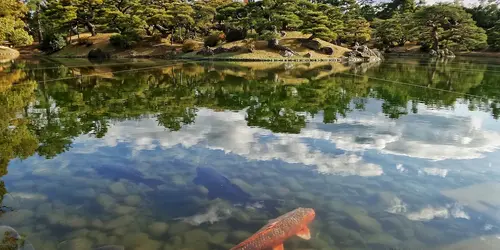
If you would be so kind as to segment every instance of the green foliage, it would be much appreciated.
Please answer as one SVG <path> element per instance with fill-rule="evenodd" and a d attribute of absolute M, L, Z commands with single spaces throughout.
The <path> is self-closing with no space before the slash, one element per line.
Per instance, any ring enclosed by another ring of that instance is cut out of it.
<path fill-rule="evenodd" d="M 11 43 L 16 46 L 27 45 L 31 44 L 33 40 L 26 30 L 24 30 L 25 24 L 23 20 L 28 10 L 26 6 L 22 3 L 16 0 L 2 0 L 0 4 L 0 45 L 3 41 L 7 41 Z"/>
<path fill-rule="evenodd" d="M 271 40 L 280 38 L 282 36 L 276 32 L 268 30 L 265 30 L 259 37 L 259 39 L 264 40 Z"/>
<path fill-rule="evenodd" d="M 393 0 L 393 1 L 382 4 L 382 9 L 379 14 L 378 12 L 378 17 L 384 19 L 392 18 L 395 15 L 402 14 L 406 14 L 415 12 L 416 8 L 416 5 L 415 0 Z"/>
<path fill-rule="evenodd" d="M 498 51 L 500 51 L 500 21 L 498 21 L 496 25 L 488 30 L 488 43 L 491 47 L 492 48 Z"/>
<path fill-rule="evenodd" d="M 337 39 L 343 28 L 343 23 L 341 20 L 341 14 L 339 8 L 323 4 L 317 5 L 310 5 L 310 10 L 304 12 L 304 21 L 301 27 L 301 32 L 312 35 L 311 38 L 319 38 L 328 41 L 332 41 Z"/>
<path fill-rule="evenodd" d="M 422 42 L 432 44 L 432 48 L 436 50 L 443 47 L 460 50 L 466 50 L 484 48 L 486 44 L 487 37 L 485 31 L 481 28 L 477 27 L 474 21 L 468 13 L 462 8 L 458 6 L 447 4 L 436 4 L 436 5 L 424 7 L 415 13 L 415 25 L 413 32 L 419 35 L 419 41 Z"/>
<path fill-rule="evenodd" d="M 172 42 L 182 43 L 184 40 L 210 36 L 215 30 L 225 32 L 228 41 L 237 41 L 245 38 L 248 33 L 264 39 L 279 39 L 278 35 L 283 31 L 299 31 L 324 40 L 337 43 L 366 43 L 371 39 L 372 31 L 377 44 L 383 47 L 401 45 L 406 41 L 416 39 L 420 44 L 463 50 L 485 48 L 487 39 L 484 31 L 477 26 L 489 31 L 500 18 L 500 11 L 497 2 L 489 1 L 465 11 L 463 7 L 449 4 L 423 5 L 421 1 L 417 4 L 415 0 L 393 0 L 383 3 L 370 0 L 359 1 L 353 0 L 273 0 L 251 1 L 247 4 L 225 0 L 205 0 L 195 1 L 173 0 L 31 0 L 27 1 L 3 0 L 0 6 L 0 41 L 7 41 L 17 45 L 31 44 L 32 40 L 28 31 L 42 37 L 45 32 L 60 34 L 70 37 L 85 29 L 95 35 L 98 31 L 115 32 L 123 35 L 136 34 L 159 37 L 170 37 Z M 118 47 L 131 47 L 135 39 L 115 38 Z M 494 36 L 494 31 L 488 32 Z M 490 42 L 496 39 L 490 38 Z"/>
<path fill-rule="evenodd" d="M 131 32 L 133 33 L 117 34 L 110 37 L 110 44 L 117 48 L 122 49 L 126 49 L 133 48 L 137 43 L 140 39 L 139 35 L 135 33 Z"/>
<path fill-rule="evenodd" d="M 472 17 L 476 22 L 478 27 L 485 29 L 489 29 L 495 26 L 496 22 L 500 19 L 500 7 L 497 3 L 493 1 L 489 1 L 489 2 L 478 5 L 472 8 L 465 9 L 466 11 L 472 15 Z"/>
<path fill-rule="evenodd" d="M 352 19 L 348 20 L 343 31 L 342 39 L 346 42 L 352 44 L 356 43 L 357 42 L 362 44 L 365 43 L 371 39 L 371 35 L 372 31 L 370 27 L 370 23 L 363 18 L 359 18 L 357 19 Z"/>
<path fill-rule="evenodd" d="M 372 24 L 374 28 L 373 36 L 378 47 L 384 48 L 389 47 L 397 46 L 397 45 L 401 46 L 411 39 L 411 33 L 408 31 L 411 29 L 412 21 L 411 16 L 407 15 L 401 15 L 397 14 L 392 18 L 384 20 L 380 19 L 375 19 Z"/>
<path fill-rule="evenodd" d="M 54 33 L 45 33 L 41 44 L 40 45 L 40 49 L 45 52 L 50 54 L 58 51 L 62 49 L 67 45 L 66 40 L 62 34 Z"/>

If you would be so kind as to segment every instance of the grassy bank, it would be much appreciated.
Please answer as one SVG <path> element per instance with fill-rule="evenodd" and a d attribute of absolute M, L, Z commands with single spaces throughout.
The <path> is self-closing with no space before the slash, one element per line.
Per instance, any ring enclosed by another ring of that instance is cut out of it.
<path fill-rule="evenodd" d="M 88 34 L 84 34 L 80 35 L 80 40 L 88 40 L 91 45 L 81 44 L 77 37 L 72 37 L 73 42 L 61 50 L 55 53 L 50 55 L 51 57 L 66 58 L 82 58 L 87 57 L 88 53 L 93 49 L 100 49 L 106 53 L 110 53 L 113 58 L 172 58 L 202 60 L 223 60 L 246 61 L 338 61 L 349 49 L 329 43 L 325 41 L 318 39 L 322 47 L 331 47 L 334 51 L 333 55 L 328 55 L 322 54 L 310 49 L 302 47 L 299 40 L 309 36 L 298 32 L 290 32 L 280 40 L 280 44 L 288 47 L 298 54 L 291 57 L 284 57 L 278 52 L 267 47 L 267 42 L 253 39 L 248 39 L 228 43 L 224 43 L 218 46 L 226 48 L 230 48 L 235 46 L 255 48 L 252 53 L 242 53 L 238 52 L 232 53 L 224 53 L 208 56 L 198 55 L 197 51 L 203 47 L 203 43 L 198 40 L 197 50 L 193 52 L 187 53 L 182 52 L 182 44 L 171 44 L 168 39 L 162 39 L 162 41 L 142 41 L 131 49 L 121 50 L 114 47 L 110 44 L 109 39 L 113 34 L 109 33 L 105 34 L 99 34 L 93 37 Z M 309 53 L 309 57 L 304 56 Z"/>

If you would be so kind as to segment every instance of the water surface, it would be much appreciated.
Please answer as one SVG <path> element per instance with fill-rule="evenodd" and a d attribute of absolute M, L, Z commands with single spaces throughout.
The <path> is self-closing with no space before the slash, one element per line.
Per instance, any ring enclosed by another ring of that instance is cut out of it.
<path fill-rule="evenodd" d="M 153 61 L 91 63 L 86 61 L 17 61 L 0 66 L 0 159 L 3 205 L 13 209 L 0 216 L 0 224 L 12 226 L 37 249 L 88 249 L 109 244 L 123 245 L 128 249 L 173 249 L 209 250 L 228 249 L 246 238 L 273 218 L 298 207 L 312 207 L 318 216 L 311 226 L 312 238 L 309 242 L 298 238 L 286 242 L 285 249 L 453 249 L 483 247 L 492 249 L 500 243 L 500 168 L 500 64 L 493 61 L 389 59 L 381 64 L 346 65 L 321 63 L 316 64 L 208 63 Z M 211 167 L 251 196 L 248 202 L 231 200 L 230 196 L 214 197 L 206 187 L 194 183 L 197 167 Z"/>

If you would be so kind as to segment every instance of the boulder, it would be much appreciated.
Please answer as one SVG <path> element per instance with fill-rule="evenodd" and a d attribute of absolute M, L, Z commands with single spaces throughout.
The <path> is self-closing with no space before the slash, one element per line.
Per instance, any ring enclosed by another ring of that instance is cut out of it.
<path fill-rule="evenodd" d="M 281 31 L 280 34 L 281 37 L 285 37 L 287 33 L 285 31 Z"/>
<path fill-rule="evenodd" d="M 285 50 L 281 52 L 281 55 L 284 57 L 290 57 L 294 55 L 294 53 L 292 53 L 292 52 L 288 50 Z"/>
<path fill-rule="evenodd" d="M 380 51 L 373 49 L 373 50 L 367 47 L 366 45 L 362 46 L 357 45 L 352 48 L 354 50 L 347 52 L 346 52 L 345 56 L 347 56 L 349 61 L 356 61 L 360 60 L 373 62 L 371 61 L 379 61 L 383 59 L 382 54 Z"/>
<path fill-rule="evenodd" d="M 219 54 L 229 52 L 229 49 L 228 49 L 221 47 L 217 47 L 217 48 L 213 50 L 214 55 L 215 54 Z"/>
<path fill-rule="evenodd" d="M 209 47 L 206 47 L 202 48 L 199 52 L 198 50 L 197 55 L 209 56 L 213 56 L 215 54 L 213 49 L 212 49 Z"/>
<path fill-rule="evenodd" d="M 88 56 L 89 59 L 101 59 L 99 60 L 105 59 L 109 59 L 111 56 L 111 54 L 107 52 L 105 52 L 101 49 L 100 48 L 96 48 L 89 51 Z"/>
<path fill-rule="evenodd" d="M 255 45 L 254 44 L 250 44 L 247 49 L 248 53 L 253 53 L 253 52 L 255 49 Z"/>
<path fill-rule="evenodd" d="M 301 39 L 300 42 L 301 42 L 301 46 L 312 50 L 317 51 L 321 49 L 321 43 L 315 40 L 311 39 Z"/>
<path fill-rule="evenodd" d="M 333 55 L 334 53 L 334 49 L 330 47 L 323 47 L 320 49 L 321 53 L 328 55 Z"/>

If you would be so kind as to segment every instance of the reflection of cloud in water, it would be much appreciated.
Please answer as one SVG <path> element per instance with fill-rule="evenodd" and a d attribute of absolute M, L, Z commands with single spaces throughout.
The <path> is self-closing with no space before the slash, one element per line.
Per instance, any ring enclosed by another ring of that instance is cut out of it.
<path fill-rule="evenodd" d="M 408 205 L 399 198 L 394 196 L 390 203 L 390 207 L 384 210 L 390 213 L 397 214 L 405 214 L 408 219 L 418 221 L 428 221 L 439 218 L 443 219 L 450 218 L 455 218 L 470 219 L 470 216 L 463 210 L 463 206 L 457 203 L 453 204 L 449 204 L 444 207 L 435 207 L 429 206 L 415 212 L 407 213 L 408 209 Z"/>
<path fill-rule="evenodd" d="M 421 221 L 427 221 L 435 219 L 460 218 L 469 220 L 470 216 L 463 210 L 463 206 L 456 204 L 452 204 L 445 207 L 431 207 L 431 206 L 424 208 L 417 212 L 413 212 L 406 215 L 408 219 L 412 220 Z"/>
<path fill-rule="evenodd" d="M 329 140 L 335 143 L 338 148 L 350 151 L 360 151 L 368 149 L 376 149 L 388 154 L 401 155 L 434 160 L 457 159 L 470 159 L 482 157 L 484 153 L 492 151 L 500 147 L 500 133 L 493 131 L 489 131 L 482 128 L 484 118 L 477 116 L 459 116 L 445 111 L 443 116 L 437 111 L 428 111 L 421 107 L 419 115 L 408 115 L 396 120 L 389 119 L 379 111 L 368 108 L 369 111 L 360 112 L 356 111 L 350 114 L 348 118 L 341 119 L 334 125 L 323 125 L 321 116 L 316 117 L 313 122 L 305 131 L 313 137 Z"/>
<path fill-rule="evenodd" d="M 271 134 L 267 129 L 248 127 L 244 112 L 215 112 L 208 110 L 199 110 L 196 123 L 185 127 L 179 131 L 169 132 L 162 127 L 157 126 L 157 122 L 153 119 L 145 119 L 141 121 L 131 121 L 121 122 L 109 128 L 108 133 L 103 140 L 94 140 L 94 150 L 101 146 L 114 146 L 121 142 L 131 143 L 135 150 L 144 150 L 151 149 L 158 145 L 164 148 L 168 148 L 178 145 L 189 147 L 197 145 L 243 156 L 251 160 L 269 160 L 278 159 L 288 163 L 299 163 L 307 165 L 316 166 L 319 172 L 333 174 L 371 176 L 381 175 L 383 172 L 379 165 L 364 162 L 362 158 L 353 154 L 342 155 L 337 157 L 311 148 L 302 140 L 310 137 L 306 134 L 297 135 L 291 134 Z M 84 143 L 88 140 L 92 140 L 88 137 L 80 137 L 76 143 Z M 86 150 L 79 153 L 90 153 Z"/>
<path fill-rule="evenodd" d="M 428 175 L 438 176 L 443 177 L 443 178 L 447 176 L 449 170 L 448 169 L 430 168 L 423 168 L 423 172 L 427 174 Z"/>
<path fill-rule="evenodd" d="M 340 119 L 334 124 L 323 124 L 321 113 L 309 119 L 308 126 L 302 130 L 301 134 L 290 134 L 272 133 L 266 129 L 246 126 L 245 111 L 235 112 L 216 112 L 203 108 L 198 112 L 195 124 L 183 127 L 180 131 L 170 132 L 159 126 L 154 118 L 132 121 L 119 122 L 111 127 L 103 140 L 93 140 L 94 148 L 101 146 L 114 146 L 121 142 L 131 143 L 135 151 L 155 149 L 158 145 L 164 148 L 170 148 L 176 145 L 181 145 L 188 148 L 197 145 L 239 155 L 251 160 L 266 160 L 278 159 L 288 163 L 298 163 L 306 165 L 316 166 L 319 172 L 333 174 L 371 176 L 381 175 L 383 171 L 379 165 L 365 162 L 360 155 L 364 150 L 377 150 L 385 154 L 402 155 L 433 160 L 458 159 L 470 159 L 483 157 L 484 153 L 492 151 L 500 147 L 500 133 L 482 128 L 483 118 L 459 116 L 449 111 L 441 112 L 420 108 L 420 115 L 408 115 L 396 120 L 387 118 L 380 110 L 380 103 L 370 100 L 365 112 L 354 111 L 346 118 Z M 347 152 L 342 155 L 327 154 L 306 144 L 311 138 L 329 141 L 337 148 Z M 447 169 L 423 169 L 426 174 L 445 177 L 448 173 Z M 77 142 L 85 142 L 90 137 L 79 137 Z M 82 153 L 89 153 L 88 148 L 83 150 L 76 148 Z M 404 172 L 402 165 L 398 170 Z"/>
<path fill-rule="evenodd" d="M 205 223 L 209 223 L 212 224 L 221 220 L 224 220 L 230 217 L 233 211 L 230 207 L 219 204 L 215 204 L 215 205 L 210 206 L 206 212 L 204 213 L 197 214 L 189 217 L 181 218 L 184 222 L 197 226 Z"/>

